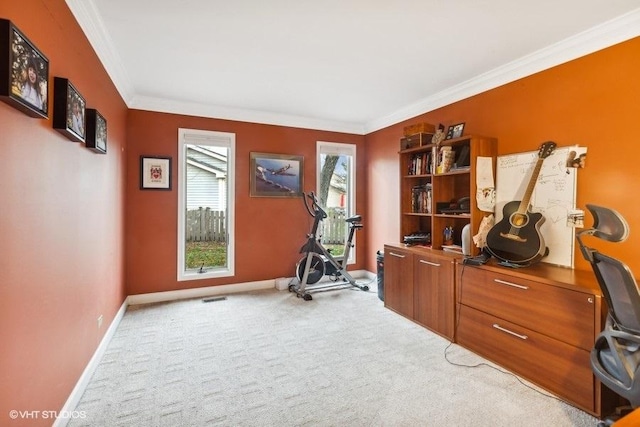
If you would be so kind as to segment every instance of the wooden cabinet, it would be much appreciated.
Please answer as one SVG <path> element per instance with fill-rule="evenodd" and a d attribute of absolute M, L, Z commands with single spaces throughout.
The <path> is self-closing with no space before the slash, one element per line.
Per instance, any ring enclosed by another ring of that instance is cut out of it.
<path fill-rule="evenodd" d="M 385 306 L 408 318 L 413 318 L 414 311 L 413 304 L 413 292 L 414 288 L 413 267 L 413 254 L 409 251 L 394 247 L 385 246 L 384 261 L 384 298 Z"/>
<path fill-rule="evenodd" d="M 606 309 L 603 305 L 601 292 L 592 273 L 539 263 L 528 268 L 510 269 L 492 263 L 475 267 L 462 265 L 462 256 L 442 251 L 445 228 L 453 228 L 454 243 L 460 244 L 461 231 L 465 225 L 471 224 L 471 235 L 477 233 L 481 220 L 487 213 L 479 210 L 476 201 L 477 158 L 490 157 L 495 178 L 496 139 L 470 135 L 444 141 L 437 147 L 421 139 L 418 146 L 400 150 L 400 242 L 405 236 L 418 232 L 431 234 L 431 247 L 409 246 L 401 244 L 385 244 L 385 306 L 533 382 L 583 410 L 599 416 L 615 407 L 617 400 L 614 394 L 595 379 L 590 366 L 590 353 L 597 335 L 601 330 Z M 436 170 L 439 149 L 449 146 L 456 159 L 469 155 L 461 166 L 446 170 Z M 469 197 L 469 213 L 442 212 L 441 208 L 465 197 Z M 480 251 L 472 245 L 472 256 Z"/>
<path fill-rule="evenodd" d="M 459 269 L 457 284 L 459 307 L 456 339 L 459 344 L 533 382 L 594 415 L 601 415 L 604 407 L 608 408 L 611 394 L 606 392 L 592 374 L 589 359 L 596 335 L 600 332 L 603 318 L 601 293 L 591 273 L 540 264 L 520 270 L 511 270 L 491 263 L 479 267 L 465 266 Z"/>
<path fill-rule="evenodd" d="M 443 256 L 433 253 L 414 253 L 413 267 L 414 285 L 414 321 L 452 340 L 454 336 L 454 306 L 455 302 L 454 281 L 454 270 L 455 260 L 450 257 Z"/>
<path fill-rule="evenodd" d="M 471 234 L 477 232 L 482 219 L 486 214 L 479 210 L 476 203 L 476 163 L 478 157 L 491 157 L 495 175 L 495 158 L 497 154 L 496 139 L 470 135 L 444 141 L 437 146 L 428 144 L 400 151 L 400 234 L 401 243 L 405 236 L 418 232 L 430 233 L 432 248 L 441 249 L 444 242 L 443 232 L 446 227 L 453 227 L 454 243 L 460 244 L 462 230 L 466 224 L 471 224 Z M 456 163 L 452 169 L 437 171 L 441 151 L 445 146 L 456 154 L 454 160 L 461 162 L 460 166 Z M 442 213 L 439 208 L 469 197 L 469 213 Z M 473 255 L 477 255 L 478 251 L 472 244 Z"/>
<path fill-rule="evenodd" d="M 455 297 L 454 276 L 456 256 L 438 251 L 433 251 L 426 249 L 409 248 L 393 245 L 385 245 L 384 294 L 385 306 L 402 315 L 426 327 L 450 340 L 454 338 L 454 311 Z"/>

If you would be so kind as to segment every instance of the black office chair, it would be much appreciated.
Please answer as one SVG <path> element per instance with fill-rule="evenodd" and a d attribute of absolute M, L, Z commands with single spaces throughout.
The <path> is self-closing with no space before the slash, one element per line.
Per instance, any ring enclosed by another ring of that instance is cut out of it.
<path fill-rule="evenodd" d="M 633 408 L 640 407 L 640 291 L 630 269 L 622 262 L 601 253 L 597 250 L 586 246 L 581 239 L 589 235 L 611 242 L 620 242 L 626 240 L 630 230 L 624 218 L 612 209 L 586 204 L 594 219 L 593 228 L 580 231 L 576 237 L 584 258 L 590 262 L 609 309 L 604 329 L 599 335 L 591 352 L 591 367 L 597 378 L 606 386 L 630 402 Z M 624 411 L 620 408 L 609 420 L 604 421 L 599 425 L 610 425 Z"/>

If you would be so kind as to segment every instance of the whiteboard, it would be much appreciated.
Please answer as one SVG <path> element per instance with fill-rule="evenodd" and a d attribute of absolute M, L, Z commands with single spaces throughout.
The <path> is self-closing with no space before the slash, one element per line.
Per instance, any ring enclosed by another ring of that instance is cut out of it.
<path fill-rule="evenodd" d="M 575 209 L 576 199 L 577 169 L 566 166 L 569 153 L 577 147 L 561 147 L 543 161 L 542 167 L 531 198 L 531 211 L 541 213 L 545 219 L 540 229 L 545 243 L 549 250 L 549 255 L 541 259 L 544 262 L 569 267 L 573 267 L 574 258 L 575 230 L 567 221 L 570 212 Z M 504 205 L 511 201 L 522 200 L 531 177 L 538 157 L 538 151 L 498 156 L 496 168 L 496 204 L 495 211 L 496 223 L 502 219 Z"/>

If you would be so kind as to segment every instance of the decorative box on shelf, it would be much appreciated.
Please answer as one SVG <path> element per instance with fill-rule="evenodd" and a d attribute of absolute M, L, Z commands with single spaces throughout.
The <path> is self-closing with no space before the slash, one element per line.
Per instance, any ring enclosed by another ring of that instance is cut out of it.
<path fill-rule="evenodd" d="M 434 133 L 420 133 L 412 135 L 400 139 L 401 146 L 401 150 L 424 146 L 425 145 L 430 144 Z"/>
<path fill-rule="evenodd" d="M 435 125 L 431 124 L 423 122 L 423 123 L 414 124 L 414 125 L 405 126 L 403 130 L 404 136 L 407 137 L 417 134 L 424 133 L 433 135 L 435 132 Z"/>

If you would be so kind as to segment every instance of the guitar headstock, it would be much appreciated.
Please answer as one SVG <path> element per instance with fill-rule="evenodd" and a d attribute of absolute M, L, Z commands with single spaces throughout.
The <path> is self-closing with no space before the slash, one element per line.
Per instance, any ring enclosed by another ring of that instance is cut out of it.
<path fill-rule="evenodd" d="M 551 155 L 554 152 L 557 145 L 555 142 L 551 141 L 547 141 L 542 144 L 539 149 L 538 156 L 540 159 L 544 159 Z"/>

